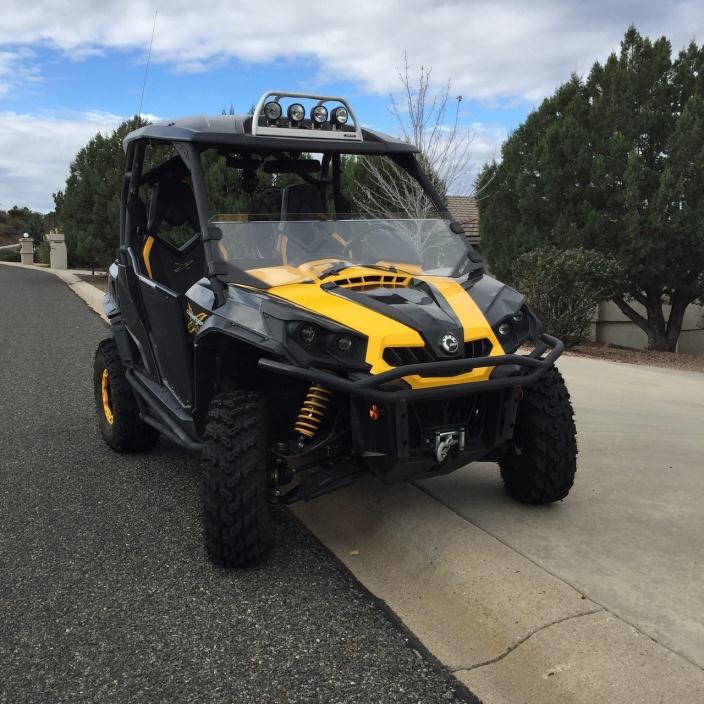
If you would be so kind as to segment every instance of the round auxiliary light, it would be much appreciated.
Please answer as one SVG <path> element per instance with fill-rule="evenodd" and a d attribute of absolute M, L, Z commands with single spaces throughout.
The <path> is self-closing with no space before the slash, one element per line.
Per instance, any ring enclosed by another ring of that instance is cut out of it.
<path fill-rule="evenodd" d="M 300 328 L 299 333 L 301 340 L 308 346 L 312 345 L 315 341 L 316 336 L 316 332 L 315 328 L 311 325 L 305 325 Z"/>
<path fill-rule="evenodd" d="M 352 347 L 352 341 L 350 337 L 344 335 L 337 338 L 336 345 L 340 352 L 348 352 Z"/>
<path fill-rule="evenodd" d="M 282 110 L 280 104 L 276 101 L 270 101 L 265 104 L 264 109 L 264 114 L 266 118 L 270 121 L 275 121 L 279 119 L 282 114 Z"/>
<path fill-rule="evenodd" d="M 503 336 L 504 336 L 508 335 L 511 331 L 511 326 L 507 323 L 502 323 L 498 328 L 498 332 Z"/>
<path fill-rule="evenodd" d="M 348 111 L 345 107 L 339 106 L 332 111 L 331 116 L 331 120 L 334 124 L 341 125 L 345 124 L 349 117 Z"/>
<path fill-rule="evenodd" d="M 522 321 L 524 317 L 524 315 L 523 311 L 519 311 L 512 316 L 513 320 L 518 323 Z"/>
<path fill-rule="evenodd" d="M 312 117 L 314 122 L 321 125 L 327 121 L 328 117 L 328 109 L 321 105 L 315 106 L 312 111 Z"/>
<path fill-rule="evenodd" d="M 305 115 L 305 110 L 304 106 L 299 103 L 294 103 L 288 107 L 287 114 L 289 120 L 294 123 L 298 123 L 304 119 Z"/>

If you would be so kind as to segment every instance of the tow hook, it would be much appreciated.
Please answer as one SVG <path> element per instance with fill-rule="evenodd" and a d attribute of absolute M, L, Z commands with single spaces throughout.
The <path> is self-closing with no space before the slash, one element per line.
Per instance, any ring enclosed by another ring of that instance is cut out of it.
<path fill-rule="evenodd" d="M 456 448 L 459 451 L 463 451 L 465 446 L 465 430 L 463 428 L 454 430 L 437 432 L 435 435 L 435 441 L 434 446 L 436 459 L 440 464 L 444 461 L 452 448 Z"/>

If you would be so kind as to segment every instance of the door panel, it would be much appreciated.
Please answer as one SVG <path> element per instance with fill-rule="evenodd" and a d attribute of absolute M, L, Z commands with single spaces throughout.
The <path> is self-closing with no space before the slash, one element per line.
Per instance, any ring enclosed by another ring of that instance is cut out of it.
<path fill-rule="evenodd" d="M 151 341 L 163 384 L 170 389 L 182 405 L 190 407 L 192 403 L 192 347 L 186 329 L 183 297 L 154 283 L 140 280 L 141 291 L 151 330 Z"/>
<path fill-rule="evenodd" d="M 135 358 L 135 363 L 153 378 L 158 381 L 158 372 L 150 341 L 149 335 L 138 309 L 141 305 L 140 286 L 138 278 L 130 267 L 119 263 L 117 283 L 117 298 L 122 319 L 138 350 L 139 356 Z"/>

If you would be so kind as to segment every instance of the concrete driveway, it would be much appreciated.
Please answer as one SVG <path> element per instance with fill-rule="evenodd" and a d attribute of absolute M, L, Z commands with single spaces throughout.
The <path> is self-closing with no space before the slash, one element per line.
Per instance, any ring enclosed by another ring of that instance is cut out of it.
<path fill-rule="evenodd" d="M 704 702 L 704 446 L 704 375 L 565 356 L 559 363 L 572 393 L 579 435 L 579 467 L 575 486 L 568 500 L 548 507 L 527 507 L 512 502 L 503 490 L 495 464 L 476 464 L 448 476 L 411 486 L 385 487 L 373 482 L 304 505 L 296 511 L 373 592 L 385 599 L 436 655 L 486 702 Z"/>

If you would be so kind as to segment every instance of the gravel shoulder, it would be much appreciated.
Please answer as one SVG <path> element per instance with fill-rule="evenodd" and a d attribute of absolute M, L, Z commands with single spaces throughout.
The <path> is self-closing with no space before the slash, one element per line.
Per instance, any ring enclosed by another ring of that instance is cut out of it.
<path fill-rule="evenodd" d="M 632 364 L 704 373 L 704 356 L 644 350 L 638 350 L 592 342 L 583 342 L 567 351 L 566 354 L 570 356 L 583 357 Z"/>
<path fill-rule="evenodd" d="M 410 636 L 286 510 L 276 516 L 277 550 L 260 568 L 229 572 L 213 568 L 205 559 L 200 533 L 198 460 L 162 442 L 151 455 L 116 456 L 105 447 L 94 426 L 91 380 L 92 356 L 97 342 L 107 334 L 106 326 L 56 277 L 12 267 L 0 267 L 0 417 L 5 419 L 0 432 L 0 702 L 120 702 L 326 702 L 446 702 L 477 701 Z"/>

